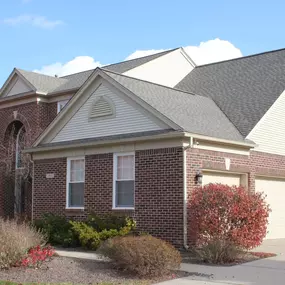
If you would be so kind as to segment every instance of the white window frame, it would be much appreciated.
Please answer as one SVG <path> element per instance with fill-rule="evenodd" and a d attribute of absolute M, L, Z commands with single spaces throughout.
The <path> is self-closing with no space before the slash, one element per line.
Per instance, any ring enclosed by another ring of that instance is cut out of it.
<path fill-rule="evenodd" d="M 63 109 L 69 101 L 69 99 L 65 100 L 59 101 L 57 103 L 57 114 Z M 62 108 L 61 109 L 61 104 L 63 104 L 64 102 L 64 107 Z"/>
<path fill-rule="evenodd" d="M 84 181 L 78 181 L 76 182 L 83 183 L 84 183 L 84 189 L 85 187 L 85 157 L 83 156 L 81 157 L 71 157 L 67 158 L 67 167 L 66 184 L 66 209 L 75 209 L 82 210 L 84 209 L 84 205 L 83 207 L 75 207 L 69 206 L 69 186 L 71 175 L 70 176 L 71 165 L 71 161 L 76 160 L 84 160 Z"/>
<path fill-rule="evenodd" d="M 117 175 L 117 171 L 118 157 L 123 156 L 130 156 L 130 155 L 134 156 L 134 170 L 133 168 L 134 186 L 135 184 L 135 152 L 128 152 L 124 153 L 114 153 L 113 156 L 113 205 L 112 209 L 115 210 L 133 210 L 135 209 L 135 185 L 134 187 L 134 207 L 117 207 L 116 204 L 116 187 Z M 128 179 L 124 180 L 127 181 L 131 181 Z M 124 181 L 122 180 L 121 180 L 119 181 Z"/>

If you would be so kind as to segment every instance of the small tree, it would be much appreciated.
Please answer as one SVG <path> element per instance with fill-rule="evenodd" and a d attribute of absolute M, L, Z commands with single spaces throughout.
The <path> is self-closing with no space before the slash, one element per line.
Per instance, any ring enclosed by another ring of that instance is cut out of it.
<path fill-rule="evenodd" d="M 13 204 L 14 212 L 17 216 L 22 214 L 22 205 L 24 201 L 24 197 L 22 197 L 22 193 L 23 187 L 27 187 L 27 185 L 31 183 L 31 178 L 33 175 L 32 170 L 33 170 L 31 158 L 29 154 L 25 154 L 21 151 L 26 147 L 31 146 L 33 140 L 31 136 L 30 137 L 31 130 L 25 129 L 23 125 L 16 122 L 13 122 L 8 128 L 5 135 L 4 140 L 0 145 L 0 167 L 2 167 L 3 171 L 0 175 L 4 175 L 5 182 L 5 191 L 10 194 L 8 195 L 12 200 L 12 196 L 14 201 L 6 201 L 6 203 Z M 11 215 L 11 210 L 10 207 L 7 214 Z M 40 132 L 39 130 L 35 136 L 36 137 Z"/>
<path fill-rule="evenodd" d="M 261 193 L 250 193 L 242 187 L 231 186 L 219 184 L 209 184 L 205 186 L 197 188 L 192 192 L 189 201 L 189 218 L 190 232 L 191 236 L 195 238 L 195 246 L 202 248 L 207 247 L 207 251 L 217 251 L 216 256 L 220 255 L 227 248 L 232 250 L 233 247 L 243 250 L 248 250 L 260 245 L 266 235 L 269 214 L 270 210 L 268 205 L 265 200 L 265 196 Z"/>

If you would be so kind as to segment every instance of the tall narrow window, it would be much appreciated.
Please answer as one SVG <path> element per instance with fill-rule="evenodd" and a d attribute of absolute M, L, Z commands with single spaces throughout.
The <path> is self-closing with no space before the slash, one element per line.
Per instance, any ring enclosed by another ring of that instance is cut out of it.
<path fill-rule="evenodd" d="M 80 209 L 84 207 L 84 195 L 85 173 L 85 159 L 81 157 L 79 158 L 68 158 L 67 161 L 67 208 L 75 208 Z"/>
<path fill-rule="evenodd" d="M 134 201 L 135 179 L 135 157 L 134 153 L 126 153 L 124 154 L 114 154 L 114 169 L 113 173 L 114 177 L 113 188 L 113 208 L 119 208 L 134 209 Z"/>
<path fill-rule="evenodd" d="M 25 131 L 24 127 L 21 127 L 18 132 L 16 138 L 16 169 L 22 168 L 23 166 L 23 155 L 22 150 L 24 149 L 25 145 Z"/>

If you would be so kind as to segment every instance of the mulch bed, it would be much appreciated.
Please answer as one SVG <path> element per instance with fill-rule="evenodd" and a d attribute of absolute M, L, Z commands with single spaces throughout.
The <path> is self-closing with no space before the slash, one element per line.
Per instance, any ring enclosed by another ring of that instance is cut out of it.
<path fill-rule="evenodd" d="M 257 252 L 247 252 L 243 254 L 239 257 L 233 262 L 224 264 L 218 264 L 206 263 L 190 252 L 183 252 L 182 254 L 181 252 L 182 258 L 182 262 L 186 263 L 199 264 L 214 266 L 232 266 L 249 262 L 257 260 L 272 257 L 277 255 L 273 253 Z"/>
<path fill-rule="evenodd" d="M 85 260 L 60 257 L 54 257 L 52 260 L 43 264 L 40 269 L 26 268 L 12 268 L 8 270 L 0 270 L 0 280 L 7 281 L 12 281 L 22 283 L 30 282 L 51 283 L 58 283 L 89 284 L 95 284 L 101 282 L 109 282 L 115 284 L 136 284 L 136 281 L 142 281 L 129 274 L 125 274 L 115 269 L 110 262 L 104 261 Z M 152 284 L 160 281 L 188 276 L 188 273 L 180 271 L 176 271 L 162 279 L 148 280 L 142 284 Z"/>

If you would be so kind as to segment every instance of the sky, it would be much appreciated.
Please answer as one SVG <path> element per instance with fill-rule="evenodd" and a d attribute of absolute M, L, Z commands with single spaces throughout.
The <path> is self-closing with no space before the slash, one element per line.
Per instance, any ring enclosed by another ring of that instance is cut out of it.
<path fill-rule="evenodd" d="M 0 87 L 15 67 L 51 75 L 61 76 L 157 52 L 177 47 L 183 47 L 194 61 L 198 64 L 203 64 L 277 49 L 285 48 L 284 14 L 285 2 L 277 0 L 266 1 L 246 0 L 202 0 L 198 1 L 188 0 L 119 0 L 11 0 L 7 1 L 1 0 L 0 11 Z"/>

